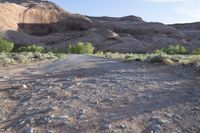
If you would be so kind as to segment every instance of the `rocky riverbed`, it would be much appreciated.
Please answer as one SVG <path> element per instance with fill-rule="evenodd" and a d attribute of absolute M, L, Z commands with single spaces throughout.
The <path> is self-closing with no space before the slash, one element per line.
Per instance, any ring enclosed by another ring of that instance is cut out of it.
<path fill-rule="evenodd" d="M 106 133 L 182 133 L 200 133 L 200 74 L 194 69 L 181 66 L 167 66 L 151 64 L 139 62 L 130 62 L 128 63 L 100 58 L 83 55 L 70 55 L 65 59 L 61 59 L 38 65 L 26 66 L 14 66 L 0 67 L 0 133 L 36 133 L 93 133 L 97 132 Z"/>

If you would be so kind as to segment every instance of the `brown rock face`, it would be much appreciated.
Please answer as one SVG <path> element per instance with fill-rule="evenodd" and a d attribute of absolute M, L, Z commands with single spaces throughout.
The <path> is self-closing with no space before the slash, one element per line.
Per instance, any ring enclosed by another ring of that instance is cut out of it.
<path fill-rule="evenodd" d="M 88 41 L 93 43 L 96 49 L 96 50 L 100 50 L 116 52 L 151 52 L 159 48 L 166 47 L 170 45 L 179 44 L 194 48 L 193 42 L 189 40 L 192 37 L 187 38 L 190 33 L 187 33 L 178 26 L 168 26 L 160 23 L 144 22 L 140 17 L 132 16 L 128 16 L 119 18 L 105 17 L 92 17 L 75 14 L 70 13 L 65 11 L 61 8 L 51 2 L 40 0 L 21 0 L 17 1 L 13 0 L 2 0 L 0 4 L 0 26 L 3 31 L 5 31 L 5 36 L 13 41 L 17 44 L 21 45 L 28 44 L 40 44 L 49 48 L 53 47 L 66 48 L 66 45 L 75 43 L 78 41 Z M 192 30 L 197 29 L 199 26 L 195 24 Z"/>
<path fill-rule="evenodd" d="M 37 3 L 31 3 L 33 4 L 21 3 L 27 6 L 22 6 L 14 4 L 8 3 L 6 3 L 0 4 L 0 9 L 2 21 L 3 28 L 7 30 L 7 29 L 12 30 L 17 30 L 22 31 L 28 34 L 35 35 L 46 35 L 52 33 L 59 32 L 63 32 L 67 30 L 86 30 L 90 28 L 92 28 L 92 22 L 87 18 L 86 17 L 65 12 L 64 10 L 49 2 L 41 2 Z M 6 17 L 9 16 L 9 18 Z"/>

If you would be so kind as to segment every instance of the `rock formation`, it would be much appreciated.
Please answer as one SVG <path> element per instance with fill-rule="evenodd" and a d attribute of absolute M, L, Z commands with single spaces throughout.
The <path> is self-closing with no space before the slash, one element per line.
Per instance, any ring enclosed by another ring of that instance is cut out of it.
<path fill-rule="evenodd" d="M 200 46 L 200 22 L 195 22 L 197 23 L 189 23 L 183 24 L 179 24 L 169 25 L 177 29 L 184 34 L 185 34 L 185 38 L 187 41 L 187 46 L 191 48 L 192 49 L 199 48 Z"/>
<path fill-rule="evenodd" d="M 65 11 L 53 3 L 48 1 L 40 0 L 1 0 L 0 7 L 0 27 L 3 31 L 5 36 L 13 41 L 18 45 L 40 44 L 48 48 L 55 47 L 62 48 L 66 48 L 66 45 L 75 43 L 78 41 L 88 41 L 93 43 L 96 50 L 100 50 L 116 52 L 151 52 L 158 48 L 166 47 L 170 45 L 181 44 L 187 46 L 185 47 L 193 48 L 197 47 L 197 45 L 199 38 L 195 41 L 190 41 L 194 39 L 193 35 L 197 32 L 199 36 L 199 31 L 198 29 L 200 26 L 195 24 L 191 30 L 186 32 L 183 27 L 187 27 L 188 26 L 170 25 L 165 25 L 161 23 L 146 22 L 139 17 L 133 16 L 128 16 L 119 18 L 105 17 L 95 17 L 85 16 L 77 14 L 73 14 Z M 192 33 L 190 32 L 192 29 Z"/>

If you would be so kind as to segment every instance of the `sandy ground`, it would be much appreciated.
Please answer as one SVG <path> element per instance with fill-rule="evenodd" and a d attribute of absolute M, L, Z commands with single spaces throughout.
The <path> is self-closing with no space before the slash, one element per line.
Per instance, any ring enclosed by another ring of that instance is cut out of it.
<path fill-rule="evenodd" d="M 200 133 L 200 73 L 190 67 L 176 66 L 164 66 L 157 64 L 150 64 L 139 62 L 132 62 L 127 63 L 83 55 L 70 55 L 65 59 L 57 60 L 52 62 L 28 66 L 8 66 L 0 67 L 0 133 L 76 133 L 160 133 Z"/>

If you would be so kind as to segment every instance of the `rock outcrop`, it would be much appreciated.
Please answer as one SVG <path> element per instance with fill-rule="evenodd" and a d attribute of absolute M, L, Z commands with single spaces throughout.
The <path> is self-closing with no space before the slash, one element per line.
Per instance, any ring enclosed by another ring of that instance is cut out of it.
<path fill-rule="evenodd" d="M 1 0 L 0 7 L 0 27 L 3 31 L 5 36 L 13 41 L 18 45 L 39 44 L 43 45 L 47 48 L 56 47 L 62 48 L 66 48 L 66 45 L 75 43 L 78 41 L 88 41 L 93 43 L 96 50 L 100 50 L 116 52 L 137 52 L 141 53 L 146 52 L 151 52 L 158 48 L 166 47 L 170 45 L 178 44 L 178 43 L 190 48 L 190 47 L 194 48 L 196 45 L 196 43 L 192 44 L 190 39 L 193 39 L 189 34 L 176 25 L 171 26 L 165 25 L 161 23 L 150 22 L 146 22 L 139 17 L 133 16 L 128 16 L 119 18 L 105 17 L 95 17 L 85 16 L 77 14 L 73 14 L 65 11 L 63 9 L 51 2 L 42 0 L 21 0 L 17 1 L 13 0 Z M 194 29 L 197 30 L 199 26 L 195 27 L 195 24 Z"/>
<path fill-rule="evenodd" d="M 0 4 L 0 10 L 2 18 L 1 24 L 5 30 L 13 30 L 22 31 L 28 34 L 33 35 L 47 35 L 51 33 L 59 32 L 63 32 L 69 30 L 88 30 L 86 29 L 92 28 L 92 22 L 87 18 L 83 16 L 79 15 L 72 14 L 65 11 L 54 4 L 50 2 L 40 2 L 36 3 L 31 3 L 33 4 L 26 3 L 22 3 L 22 5 L 7 3 Z"/>
<path fill-rule="evenodd" d="M 189 23 L 183 24 L 179 24 L 169 25 L 177 29 L 184 34 L 185 34 L 186 37 L 185 38 L 187 41 L 188 46 L 192 49 L 194 49 L 198 47 L 200 47 L 200 22 L 195 22 L 197 23 Z"/>

